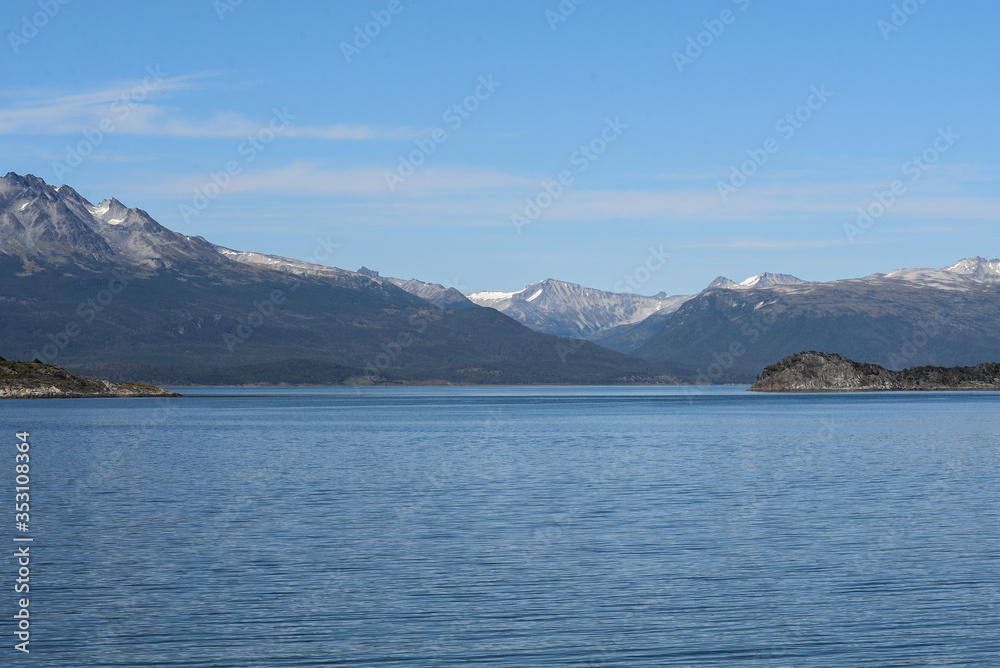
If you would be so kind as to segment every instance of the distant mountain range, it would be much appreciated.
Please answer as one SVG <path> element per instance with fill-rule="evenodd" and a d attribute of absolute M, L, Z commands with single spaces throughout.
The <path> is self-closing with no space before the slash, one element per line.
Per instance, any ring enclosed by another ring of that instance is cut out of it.
<path fill-rule="evenodd" d="M 480 292 L 469 294 L 468 299 L 478 305 L 497 309 L 536 331 L 557 335 L 586 339 L 617 351 L 629 353 L 637 349 L 656 334 L 670 316 L 695 295 L 669 296 L 662 292 L 653 296 L 609 292 L 551 279 L 529 285 L 517 292 Z M 737 283 L 723 276 L 716 278 L 706 289 L 724 288 L 745 290 L 757 287 L 806 283 L 792 275 L 763 273 Z"/>
<path fill-rule="evenodd" d="M 495 310 L 477 307 L 453 290 L 416 281 L 401 281 L 259 253 L 237 251 L 168 230 L 142 211 L 109 199 L 95 206 L 68 186 L 54 187 L 34 176 L 9 173 L 0 180 L 0 347 L 5 357 L 57 363 L 81 373 L 116 380 L 139 380 L 160 384 L 275 382 L 325 384 L 407 382 L 484 383 L 582 383 L 677 382 L 669 364 L 657 365 L 590 344 L 534 332 Z"/>
<path fill-rule="evenodd" d="M 916 365 L 957 366 L 1000 360 L 1000 260 L 973 257 L 940 269 L 901 269 L 885 274 L 826 282 L 807 282 L 789 274 L 761 273 L 738 283 L 721 275 L 697 295 L 647 297 L 609 293 L 551 280 L 533 284 L 518 293 L 474 293 L 469 300 L 496 308 L 534 329 L 583 338 L 615 350 L 660 363 L 667 362 L 692 368 L 696 382 L 751 382 L 764 366 L 804 349 L 825 349 L 895 369 Z"/>
<path fill-rule="evenodd" d="M 563 336 L 591 339 L 614 327 L 637 324 L 655 313 L 671 313 L 691 297 L 685 296 L 670 297 L 662 293 L 651 297 L 634 294 L 608 292 L 552 279 L 548 279 L 532 284 L 517 292 L 479 292 L 468 295 L 469 300 L 481 306 L 495 308 L 537 331 Z"/>
<path fill-rule="evenodd" d="M 803 280 L 788 274 L 777 274 L 765 272 L 748 278 L 743 281 L 738 283 L 731 280 L 724 276 L 720 276 L 710 283 L 707 289 L 723 288 L 726 289 L 739 289 L 746 290 L 756 288 L 760 288 L 771 287 L 777 285 L 791 285 L 805 283 Z"/>
<path fill-rule="evenodd" d="M 166 229 L 144 212 L 111 198 L 93 205 L 69 186 L 52 187 L 37 177 L 11 173 L 0 179 L 0 353 L 9 358 L 38 359 L 111 380 L 141 380 L 162 385 L 200 383 L 502 383 L 751 382 L 766 365 L 802 350 L 826 350 L 894 369 L 917 365 L 970 365 L 1000 360 L 1000 259 L 968 258 L 942 269 L 909 269 L 829 282 L 807 282 L 786 274 L 761 273 L 738 283 L 720 276 L 697 295 L 642 295 L 608 292 L 547 278 L 516 292 L 479 292 L 465 296 L 455 289 L 414 279 L 390 278 L 366 268 L 351 271 L 263 253 L 234 250 Z"/>
<path fill-rule="evenodd" d="M 1000 359 L 1000 259 L 968 258 L 942 269 L 906 269 L 859 278 L 834 281 L 776 285 L 746 289 L 708 289 L 684 304 L 635 354 L 651 361 L 681 361 L 695 367 L 700 381 L 751 382 L 764 366 L 805 349 L 834 351 L 851 359 L 862 360 L 892 369 L 924 365 L 948 366 L 973 365 Z"/>

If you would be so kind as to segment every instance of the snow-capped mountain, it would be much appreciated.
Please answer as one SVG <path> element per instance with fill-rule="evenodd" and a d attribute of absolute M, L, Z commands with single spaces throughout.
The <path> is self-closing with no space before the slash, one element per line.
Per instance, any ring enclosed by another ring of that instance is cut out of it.
<path fill-rule="evenodd" d="M 433 320 L 450 323 L 421 345 L 444 346 L 436 351 L 408 350 L 406 364 L 434 370 L 444 357 L 439 350 L 459 351 L 451 379 L 488 378 L 496 345 L 505 346 L 506 361 L 529 378 L 538 377 L 524 350 L 544 360 L 555 349 L 538 332 L 582 338 L 659 363 L 721 371 L 711 381 L 750 379 L 765 365 L 800 350 L 822 349 L 896 368 L 903 364 L 968 364 L 1000 358 L 1000 259 L 966 258 L 942 268 L 914 268 L 826 282 L 807 282 L 786 274 L 761 273 L 738 283 L 721 276 L 696 296 L 641 295 L 609 292 L 549 279 L 515 292 L 479 292 L 466 299 L 454 289 L 417 280 L 390 279 L 363 268 L 358 273 L 264 253 L 237 251 L 165 229 L 141 209 L 130 208 L 113 198 L 92 204 L 69 186 L 52 187 L 37 177 L 10 173 L 0 179 L 0 269 L 5 277 L 0 337 L 31 353 L 39 331 L 56 331 L 81 314 L 73 310 L 108 283 L 101 275 L 127 265 L 137 285 L 116 298 L 116 311 L 103 322 L 115 336 L 136 339 L 152 317 L 170 359 L 191 351 L 183 341 L 202 337 L 208 351 L 246 317 L 243 306 L 261 300 L 260 283 L 269 282 L 286 296 L 294 289 L 301 318 L 268 320 L 281 335 L 253 337 L 254 346 L 276 360 L 293 348 L 303 360 L 322 349 L 328 362 L 363 366 L 377 353 L 379 341 L 394 339 L 424 317 L 434 303 Z M 86 349 L 105 360 L 124 354 L 90 328 Z M 603 359 L 608 373 L 633 363 L 591 347 L 575 359 Z M 544 378 L 566 378 L 559 356 Z M 492 309 L 471 308 L 472 303 L 494 308 L 537 331 L 528 332 Z M 150 361 L 137 343 L 135 363 Z M 36 320 L 34 335 L 16 324 Z M 63 311 L 45 305 L 62 299 Z M 383 334 L 371 336 L 371 323 Z"/>
<path fill-rule="evenodd" d="M 823 350 L 897 369 L 917 365 L 953 366 L 1000 360 L 1000 337 L 995 324 L 1000 321 L 1000 259 L 966 258 L 944 268 L 908 268 L 856 278 L 819 282 L 787 282 L 761 287 L 765 280 L 739 290 L 718 281 L 720 289 L 708 289 L 682 306 L 643 344 L 627 351 L 653 361 L 689 363 L 711 382 L 750 382 L 765 364 L 802 350 Z"/>
<path fill-rule="evenodd" d="M 877 273 L 860 279 L 842 279 L 846 281 L 864 281 L 870 283 L 903 282 L 917 286 L 947 290 L 965 290 L 973 286 L 982 287 L 1000 283 L 1000 259 L 988 260 L 979 256 L 963 259 L 949 266 L 938 269 L 934 268 L 908 268 L 898 269 L 886 274 Z"/>
<path fill-rule="evenodd" d="M 704 290 L 719 289 L 732 289 L 738 287 L 739 284 L 724 276 L 719 276 L 711 282 Z"/>
<path fill-rule="evenodd" d="M 548 279 L 529 285 L 517 292 L 479 292 L 467 295 L 471 301 L 481 306 L 495 308 L 534 330 L 556 335 L 590 339 L 611 328 L 638 323 L 655 313 L 665 314 L 674 311 L 690 297 L 686 296 L 668 296 L 662 293 L 654 296 L 609 292 L 552 279 Z"/>
<path fill-rule="evenodd" d="M 807 282 L 790 274 L 776 274 L 768 272 L 764 272 L 750 277 L 739 283 L 731 280 L 724 276 L 720 276 L 712 281 L 706 289 L 743 289 L 764 288 L 779 285 L 792 285 L 805 283 Z"/>
<path fill-rule="evenodd" d="M 143 212 L 110 198 L 94 205 L 68 186 L 53 187 L 36 177 L 10 174 L 0 179 L 0 340 L 5 358 L 41 360 L 113 380 L 130 379 L 162 384 L 271 382 L 320 384 L 402 382 L 495 383 L 579 383 L 654 382 L 672 379 L 669 365 L 654 365 L 588 343 L 565 355 L 565 341 L 532 331 L 497 311 L 472 306 L 458 291 L 419 281 L 400 281 L 262 253 L 238 251 L 170 231 Z M 437 308 L 416 294 L 460 305 L 469 307 Z"/>
<path fill-rule="evenodd" d="M 977 281 L 990 282 L 1000 281 L 1000 259 L 996 258 L 989 260 L 978 256 L 973 258 L 966 258 L 941 270 L 944 271 L 955 273 Z"/>
<path fill-rule="evenodd" d="M 446 308 L 467 308 L 475 306 L 456 290 L 414 280 L 409 281 L 380 277 L 377 272 L 356 272 L 269 254 L 235 250 L 211 243 L 199 236 L 190 237 L 172 231 L 156 222 L 144 210 L 128 207 L 115 198 L 105 199 L 95 206 L 69 186 L 54 187 L 35 176 L 10 173 L 0 179 L 0 254 L 19 257 L 27 269 L 34 270 L 42 263 L 87 267 L 107 263 L 126 266 L 148 271 L 171 267 L 192 266 L 211 270 L 248 266 L 302 276 L 332 279 L 347 287 L 372 283 L 395 286 L 411 294 Z"/>
<path fill-rule="evenodd" d="M 52 187 L 33 175 L 22 176 L 9 173 L 0 179 L 0 254 L 18 256 L 29 269 L 39 262 L 87 265 L 94 263 L 112 263 L 152 270 L 162 267 L 191 262 L 214 265 L 224 261 L 210 244 L 201 237 L 189 237 L 172 231 L 160 225 L 141 209 L 128 208 L 116 199 L 108 199 L 95 206 L 69 186 Z"/>
<path fill-rule="evenodd" d="M 654 333 L 649 325 L 641 332 L 628 332 L 630 326 L 634 326 L 655 315 L 657 323 L 661 323 L 693 296 L 689 295 L 668 296 L 664 293 L 652 296 L 609 292 L 551 279 L 528 285 L 518 292 L 499 292 L 483 291 L 468 295 L 469 299 L 478 305 L 497 309 L 536 331 L 591 340 L 618 350 L 625 351 L 640 344 Z M 803 280 L 791 275 L 764 272 L 737 283 L 723 276 L 717 277 L 705 290 L 730 289 L 745 290 L 783 285 L 805 284 Z"/>

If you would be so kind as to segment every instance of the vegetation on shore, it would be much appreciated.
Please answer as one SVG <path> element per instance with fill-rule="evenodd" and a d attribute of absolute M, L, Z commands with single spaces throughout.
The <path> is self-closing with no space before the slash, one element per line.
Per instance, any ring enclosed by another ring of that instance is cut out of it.
<path fill-rule="evenodd" d="M 107 381 L 88 378 L 58 366 L 44 364 L 36 359 L 32 362 L 10 361 L 0 356 L 0 398 L 68 398 L 91 397 L 176 397 L 181 395 L 150 385 L 139 383 L 112 383 Z"/>

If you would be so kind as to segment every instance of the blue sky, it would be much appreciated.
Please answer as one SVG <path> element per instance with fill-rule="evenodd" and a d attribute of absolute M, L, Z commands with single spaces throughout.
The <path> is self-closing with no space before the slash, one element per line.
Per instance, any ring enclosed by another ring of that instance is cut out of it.
<path fill-rule="evenodd" d="M 335 249 L 325 264 L 453 285 L 461 290 L 511 290 L 550 277 L 604 289 L 620 289 L 625 278 L 642 294 L 696 292 L 721 273 L 738 280 L 762 271 L 792 273 L 808 280 L 828 280 L 911 266 L 942 266 L 970 255 L 1000 256 L 1000 208 L 997 113 L 1000 78 L 1000 4 L 987 1 L 825 2 L 730 0 L 684 2 L 580 0 L 290 2 L 187 0 L 162 3 L 11 0 L 4 5 L 0 51 L 0 146 L 7 171 L 36 174 L 51 183 L 71 185 L 94 202 L 114 195 L 173 229 L 231 247 L 306 259 L 327 256 L 318 243 Z M 653 253 L 670 257 L 656 271 L 643 270 Z"/>

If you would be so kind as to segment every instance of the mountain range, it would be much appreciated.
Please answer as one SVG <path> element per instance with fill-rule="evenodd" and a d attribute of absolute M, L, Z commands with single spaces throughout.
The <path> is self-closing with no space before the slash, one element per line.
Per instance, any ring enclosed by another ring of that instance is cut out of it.
<path fill-rule="evenodd" d="M 684 304 L 633 354 L 655 362 L 683 360 L 696 368 L 699 381 L 751 382 L 764 366 L 805 349 L 827 350 L 892 369 L 925 365 L 948 366 L 971 365 L 1000 359 L 1000 261 L 975 257 L 938 269 L 904 269 L 852 279 L 779 285 L 741 290 L 722 288 L 708 289 Z"/>
<path fill-rule="evenodd" d="M 649 297 L 635 294 L 609 292 L 551 279 L 530 284 L 518 292 L 479 292 L 468 295 L 468 299 L 478 305 L 497 309 L 533 329 L 547 333 L 593 340 L 614 327 L 637 324 L 655 313 L 672 313 L 690 297 L 684 296 L 671 297 L 662 293 Z"/>
<path fill-rule="evenodd" d="M 1000 319 L 1000 260 L 972 257 L 940 269 L 900 269 L 884 274 L 825 282 L 808 282 L 791 275 L 765 272 L 737 282 L 720 275 L 697 295 L 666 297 L 609 293 L 551 280 L 535 283 L 516 293 L 481 292 L 469 295 L 471 301 L 496 308 L 534 329 L 587 339 L 603 346 L 657 363 L 668 362 L 692 368 L 695 382 L 750 382 L 766 365 L 803 349 L 826 349 L 893 369 L 914 365 L 969 365 L 1000 359 L 1000 337 L 995 331 Z"/>
<path fill-rule="evenodd" d="M 630 353 L 639 348 L 663 326 L 668 318 L 695 295 L 670 296 L 662 292 L 654 296 L 609 292 L 552 279 L 547 279 L 530 285 L 517 292 L 477 292 L 468 295 L 468 299 L 478 305 L 497 309 L 536 331 L 557 335 L 586 339 L 620 352 Z M 717 278 L 705 289 L 726 288 L 745 290 L 753 288 L 806 282 L 791 275 L 762 273 L 737 283 L 723 276 Z"/>
<path fill-rule="evenodd" d="M 764 272 L 737 283 L 721 275 L 697 295 L 642 295 L 603 291 L 549 278 L 515 292 L 479 292 L 464 296 L 457 289 L 419 280 L 385 277 L 365 267 L 353 271 L 257 252 L 235 250 L 166 229 L 145 212 L 111 198 L 94 205 L 68 186 L 53 187 L 35 176 L 10 173 L 0 181 L 0 351 L 7 357 L 55 362 L 85 374 L 166 384 L 219 383 L 516 383 L 751 382 L 766 365 L 802 350 L 825 350 L 895 369 L 916 365 L 971 365 L 1000 359 L 1000 261 L 972 257 L 940 269 L 900 269 L 890 273 L 826 282 L 807 282 L 790 275 Z"/>
<path fill-rule="evenodd" d="M 677 382 L 669 364 L 655 365 L 594 345 L 535 332 L 495 310 L 478 307 L 439 285 L 402 282 L 411 292 L 379 276 L 258 253 L 233 250 L 166 229 L 140 209 L 128 208 L 113 198 L 94 205 L 68 186 L 53 187 L 35 176 L 9 173 L 0 180 L 0 341 L 4 357 L 58 363 L 80 373 L 115 380 L 140 380 L 161 385 L 247 383 L 582 383 Z"/>

